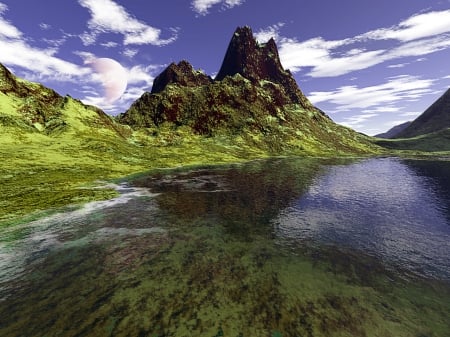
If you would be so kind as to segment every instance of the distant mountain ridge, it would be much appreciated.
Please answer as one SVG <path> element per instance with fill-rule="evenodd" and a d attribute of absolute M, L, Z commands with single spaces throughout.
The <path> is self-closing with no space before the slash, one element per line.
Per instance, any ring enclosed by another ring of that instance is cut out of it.
<path fill-rule="evenodd" d="M 427 134 L 443 130 L 443 129 L 450 128 L 450 89 L 449 89 L 423 113 L 418 117 L 405 129 L 394 136 L 394 138 L 410 138 Z"/>
<path fill-rule="evenodd" d="M 393 127 L 387 131 L 383 133 L 375 135 L 374 137 L 388 139 L 393 138 L 398 134 L 408 127 L 412 122 L 413 121 L 408 121 L 401 124 L 397 125 Z"/>
<path fill-rule="evenodd" d="M 373 151 L 372 145 L 368 139 L 352 130 L 336 124 L 318 108 L 314 107 L 301 91 L 291 73 L 283 68 L 280 61 L 277 47 L 273 38 L 264 44 L 259 44 L 248 26 L 236 28 L 228 47 L 221 67 L 215 79 L 197 71 L 186 61 L 171 64 L 156 78 L 151 92 L 147 92 L 134 102 L 126 112 L 118 116 L 119 121 L 136 129 L 147 128 L 157 130 L 164 126 L 171 128 L 187 127 L 196 134 L 209 136 L 226 135 L 240 138 L 246 145 L 269 148 L 275 151 L 285 150 L 292 151 L 326 152 L 335 153 Z"/>

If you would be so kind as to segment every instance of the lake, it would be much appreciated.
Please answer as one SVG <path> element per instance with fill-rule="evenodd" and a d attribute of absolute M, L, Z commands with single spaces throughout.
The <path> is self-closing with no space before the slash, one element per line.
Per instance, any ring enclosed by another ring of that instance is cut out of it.
<path fill-rule="evenodd" d="M 118 185 L 120 196 L 114 199 L 66 209 L 42 219 L 0 230 L 0 336 L 270 336 L 381 336 L 446 337 L 450 329 L 450 162 L 391 158 L 339 159 L 276 158 L 241 164 L 185 169 L 157 170 Z"/>

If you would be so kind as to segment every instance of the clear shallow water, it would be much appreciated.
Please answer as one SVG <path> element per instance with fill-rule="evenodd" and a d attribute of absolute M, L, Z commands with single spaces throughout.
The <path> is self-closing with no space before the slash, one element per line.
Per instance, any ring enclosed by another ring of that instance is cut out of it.
<path fill-rule="evenodd" d="M 447 336 L 450 323 L 450 163 L 393 159 L 341 160 L 318 160 L 289 158 L 253 162 L 249 164 L 191 170 L 162 171 L 134 180 L 135 187 L 121 186 L 121 197 L 111 201 L 90 204 L 83 208 L 0 231 L 0 335 L 11 336 L 418 336 Z"/>

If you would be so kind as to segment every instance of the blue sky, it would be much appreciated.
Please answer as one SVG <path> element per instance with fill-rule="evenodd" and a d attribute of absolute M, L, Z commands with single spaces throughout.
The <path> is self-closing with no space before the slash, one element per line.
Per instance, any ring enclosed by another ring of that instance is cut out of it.
<path fill-rule="evenodd" d="M 168 0 L 164 1 L 122 0 L 0 0 L 0 61 L 20 77 L 40 82 L 64 95 L 68 94 L 90 104 L 95 104 L 111 114 L 123 112 L 145 91 L 150 91 L 154 77 L 170 63 L 186 59 L 197 69 L 201 69 L 213 77 L 219 69 L 229 41 L 237 26 L 249 25 L 261 43 L 273 36 L 278 44 L 282 65 L 292 71 L 302 91 L 335 121 L 371 135 L 382 132 L 399 123 L 414 119 L 450 87 L 450 0 L 377 0 L 318 0 L 314 1 L 288 0 Z M 120 99 L 112 102 L 105 97 L 101 78 L 89 61 L 96 58 L 113 58 L 125 68 L 127 89 Z"/>

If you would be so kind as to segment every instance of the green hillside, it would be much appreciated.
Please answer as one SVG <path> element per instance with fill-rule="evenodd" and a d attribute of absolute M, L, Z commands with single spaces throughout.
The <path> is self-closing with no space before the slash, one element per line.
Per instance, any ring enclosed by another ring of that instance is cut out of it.
<path fill-rule="evenodd" d="M 439 131 L 423 135 L 410 138 L 392 139 L 379 139 L 374 142 L 379 145 L 388 149 L 397 150 L 420 151 L 430 153 L 437 152 L 450 151 L 450 127 Z"/>
<path fill-rule="evenodd" d="M 418 117 L 405 129 L 394 136 L 394 138 L 410 138 L 436 132 L 450 127 L 450 89 L 449 89 L 423 113 Z"/>

